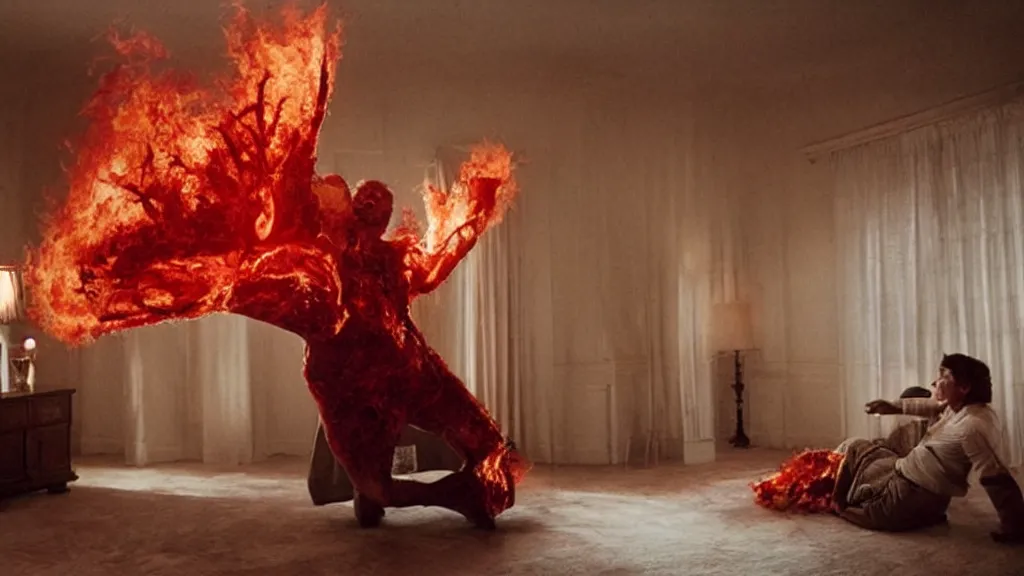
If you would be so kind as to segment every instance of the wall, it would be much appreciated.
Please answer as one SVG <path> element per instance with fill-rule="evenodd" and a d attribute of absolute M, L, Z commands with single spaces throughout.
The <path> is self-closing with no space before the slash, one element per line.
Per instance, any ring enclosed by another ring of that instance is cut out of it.
<path fill-rule="evenodd" d="M 351 31 L 323 141 L 321 170 L 342 170 L 352 178 L 384 175 L 408 205 L 436 146 L 499 136 L 535 162 L 523 172 L 545 194 L 554 182 L 580 181 L 579 174 L 554 173 L 558 151 L 581 163 L 626 149 L 636 159 L 664 144 L 634 130 L 629 140 L 617 141 L 606 135 L 659 116 L 695 119 L 706 178 L 702 185 L 724 196 L 743 198 L 732 206 L 744 218 L 745 247 L 732 263 L 741 269 L 737 293 L 752 300 L 761 351 L 751 359 L 748 387 L 748 430 L 756 443 L 778 446 L 830 445 L 843 435 L 839 389 L 832 210 L 826 165 L 811 165 L 798 154 L 799 147 L 1021 77 L 1021 2 L 994 0 L 969 3 L 902 2 L 898 5 L 794 0 L 790 11 L 760 2 L 646 2 L 647 12 L 608 2 L 581 12 L 573 2 L 510 4 L 483 2 L 465 6 L 370 0 L 345 4 Z M 22 240 L 34 240 L 42 190 L 60 186 L 60 142 L 81 126 L 75 112 L 94 85 L 86 70 L 101 48 L 90 40 L 112 21 L 122 17 L 168 41 L 183 65 L 210 72 L 210 49 L 217 45 L 219 3 L 201 0 L 145 6 L 137 0 L 118 0 L 95 4 L 46 0 L 0 15 L 3 78 L 17 78 L 0 86 L 0 151 L 0 259 L 18 258 Z M 254 367 L 265 378 L 258 410 L 266 410 L 263 443 L 267 451 L 298 452 L 307 446 L 314 412 L 291 366 Z M 115 343 L 109 355 L 70 353 L 44 339 L 41 350 L 40 382 L 80 386 L 79 403 L 99 414 L 122 401 L 120 383 L 87 376 L 118 358 Z M 720 437 L 727 438 L 733 422 L 727 363 L 717 381 Z M 122 423 L 117 417 L 93 420 L 92 436 L 117 445 Z M 254 343 L 286 352 L 298 344 L 258 330 Z M 491 41 L 501 44 L 501 52 L 477 49 Z M 725 277 L 725 256 L 715 269 Z"/>
<path fill-rule="evenodd" d="M 715 184 L 716 174 L 734 174 L 741 160 L 729 150 L 733 133 L 718 127 L 729 99 L 706 98 L 705 108 L 693 108 L 694 93 L 662 79 L 601 71 L 555 58 L 542 62 L 516 54 L 485 56 L 477 53 L 397 55 L 374 51 L 385 46 L 364 29 L 351 35 L 339 72 L 337 89 L 321 140 L 320 171 L 340 171 L 353 182 L 363 178 L 384 178 L 397 193 L 399 205 L 419 206 L 415 191 L 438 144 L 463 144 L 490 137 L 505 142 L 521 156 L 524 194 L 586 198 L 586 183 L 598 183 L 606 198 L 626 197 L 653 192 L 639 189 L 645 162 L 669 163 L 673 151 L 683 129 L 696 132 L 705 187 L 724 197 L 739 184 Z M 75 113 L 96 82 L 87 73 L 90 61 L 104 51 L 85 34 L 68 36 L 53 45 L 25 52 L 23 83 L 28 95 L 23 116 L 22 156 L 10 162 L 21 178 L 15 208 L 28 224 L 15 235 L 20 241 L 37 239 L 33 216 L 42 210 L 44 189 L 60 196 L 61 141 L 82 126 Z M 112 367 L 125 365 L 123 342 L 115 335 L 76 352 L 44 339 L 40 349 L 42 387 L 77 386 L 76 441 L 85 452 L 123 452 L 126 434 L 134 424 L 125 404 L 126 383 Z M 299 372 L 300 342 L 291 337 L 257 324 L 250 328 L 250 355 L 258 455 L 307 453 L 316 415 Z M 565 461 L 604 463 L 621 450 L 612 444 L 609 417 L 612 401 L 603 389 L 590 396 L 587 378 L 578 378 L 579 405 L 565 404 L 573 419 L 562 437 L 573 446 L 559 458 Z M 181 63 L 205 76 L 219 69 L 207 56 L 218 39 L 213 14 L 199 11 L 190 19 L 142 13 L 132 20 L 166 41 Z M 561 301 L 550 320 L 566 335 L 552 343 L 549 354 L 566 353 L 560 363 L 576 367 L 598 360 L 615 368 L 614 358 L 569 358 L 572 346 L 599 355 L 602 335 L 570 328 L 580 300 L 550 284 L 552 272 L 547 272 L 548 297 Z M 577 255 L 600 262 L 600 243 L 588 248 L 588 238 L 568 238 L 564 232 L 561 240 L 539 239 L 534 254 L 541 256 L 556 243 L 568 247 L 550 269 L 571 276 L 573 270 L 599 278 L 598 270 L 585 270 Z M 167 412 L 146 424 L 148 432 L 173 439 L 173 424 L 189 417 L 189 401 L 180 391 L 148 390 L 147 401 Z M 583 218 L 563 199 L 558 214 L 535 208 L 525 210 L 557 227 L 560 221 Z M 161 351 L 167 370 L 185 370 L 175 363 L 188 356 L 182 345 Z M 195 453 L 195 434 L 181 433 L 178 440 L 185 448 L 167 447 L 168 452 Z M 615 209 L 589 209 L 585 213 L 613 219 Z M 535 387 L 572 385 L 548 378 L 533 383 Z M 614 159 L 619 171 L 609 175 L 601 159 Z M 266 360 L 291 353 L 295 364 Z M 100 28 L 105 22 L 101 16 L 90 15 L 90 25 Z M 630 387 L 639 387 L 642 377 L 622 379 Z"/>
<path fill-rule="evenodd" d="M 753 359 L 748 395 L 749 427 L 754 443 L 789 448 L 835 445 L 845 435 L 839 369 L 834 216 L 827 159 L 812 164 L 798 152 L 801 147 L 916 112 L 1024 78 L 1024 39 L 1013 29 L 1024 6 L 989 1 L 984 9 L 967 11 L 954 19 L 951 6 L 942 5 L 943 16 L 902 29 L 880 29 L 871 42 L 845 48 L 832 65 L 787 86 L 753 94 L 737 110 L 744 133 L 749 209 L 745 214 L 746 246 L 752 278 L 757 329 L 763 350 Z M 731 428 L 731 403 L 720 407 L 722 432 Z"/>

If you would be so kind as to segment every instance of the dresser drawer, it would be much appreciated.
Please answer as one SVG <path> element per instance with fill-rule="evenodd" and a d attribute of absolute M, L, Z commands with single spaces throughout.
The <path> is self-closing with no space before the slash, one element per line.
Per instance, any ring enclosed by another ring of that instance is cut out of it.
<path fill-rule="evenodd" d="M 30 422 L 31 426 L 42 426 L 66 422 L 70 422 L 70 403 L 71 397 L 67 395 L 41 396 L 33 397 L 30 402 Z"/>
<path fill-rule="evenodd" d="M 19 431 L 15 432 L 0 433 L 0 484 L 21 481 L 26 477 L 25 462 L 25 434 Z"/>
<path fill-rule="evenodd" d="M 27 427 L 29 421 L 28 400 L 17 400 L 0 402 L 0 432 L 4 432 L 17 430 L 21 430 Z"/>

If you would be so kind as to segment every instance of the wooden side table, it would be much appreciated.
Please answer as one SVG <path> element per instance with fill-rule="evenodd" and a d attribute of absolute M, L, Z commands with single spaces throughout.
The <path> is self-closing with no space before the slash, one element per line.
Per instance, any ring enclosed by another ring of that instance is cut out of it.
<path fill-rule="evenodd" d="M 71 455 L 71 400 L 75 389 L 63 389 L 53 391 L 30 393 L 14 393 L 0 394 L 0 498 L 47 489 L 52 494 L 67 492 L 67 484 L 78 479 L 72 468 Z"/>

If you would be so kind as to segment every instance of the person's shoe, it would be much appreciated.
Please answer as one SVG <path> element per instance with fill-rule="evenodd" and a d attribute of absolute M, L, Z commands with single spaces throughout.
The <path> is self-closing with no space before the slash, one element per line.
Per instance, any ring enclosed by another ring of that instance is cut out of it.
<path fill-rule="evenodd" d="M 385 514 L 384 508 L 372 501 L 367 499 L 356 492 L 353 502 L 354 513 L 358 523 L 363 528 L 373 528 L 379 526 Z"/>
<path fill-rule="evenodd" d="M 487 511 L 486 491 L 482 482 L 470 469 L 464 469 L 451 475 L 454 500 L 453 509 L 462 515 L 477 528 L 485 530 L 496 530 L 495 518 Z"/>

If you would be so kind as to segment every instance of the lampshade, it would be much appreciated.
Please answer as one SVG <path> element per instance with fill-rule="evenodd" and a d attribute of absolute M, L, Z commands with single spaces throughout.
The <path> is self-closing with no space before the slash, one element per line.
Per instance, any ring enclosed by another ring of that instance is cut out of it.
<path fill-rule="evenodd" d="M 0 325 L 11 324 L 24 318 L 25 306 L 25 296 L 20 269 L 16 266 L 0 265 Z"/>
<path fill-rule="evenodd" d="M 711 311 L 710 328 L 711 347 L 718 352 L 728 352 L 754 349 L 751 321 L 750 308 L 746 303 L 738 302 L 714 304 Z"/>

